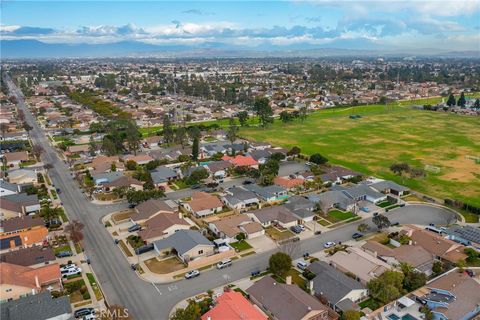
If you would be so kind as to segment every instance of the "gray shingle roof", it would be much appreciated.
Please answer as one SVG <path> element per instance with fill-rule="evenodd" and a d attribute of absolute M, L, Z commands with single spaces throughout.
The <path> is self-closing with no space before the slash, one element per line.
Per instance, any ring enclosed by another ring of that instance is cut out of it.
<path fill-rule="evenodd" d="M 158 240 L 154 242 L 154 246 L 159 250 L 167 248 L 173 248 L 177 251 L 180 256 L 184 254 L 190 250 L 198 245 L 205 245 L 214 246 L 212 242 L 210 241 L 197 231 L 191 230 L 179 230 L 170 236 L 164 239 Z"/>
<path fill-rule="evenodd" d="M 0 180 L 0 187 L 7 190 L 14 192 L 19 192 L 19 186 L 16 184 L 10 183 L 3 180 Z"/>
<path fill-rule="evenodd" d="M 0 310 L 0 318 L 3 320 L 32 320 L 30 319 L 43 320 L 49 319 L 63 315 L 72 313 L 71 305 L 67 296 L 60 297 L 55 299 L 52 298 L 50 292 L 46 291 L 35 295 L 31 295 L 15 300 L 7 302 L 2 304 Z"/>
<path fill-rule="evenodd" d="M 155 184 L 159 183 L 168 182 L 169 180 L 177 177 L 177 173 L 172 169 L 167 167 L 159 167 L 154 170 L 150 172 L 151 174 L 152 179 Z"/>
<path fill-rule="evenodd" d="M 410 189 L 394 182 L 389 180 L 383 180 L 385 181 L 380 181 L 369 185 L 371 187 L 380 192 L 384 192 L 383 191 L 388 189 L 393 190 L 400 192 L 408 191 Z"/>
<path fill-rule="evenodd" d="M 310 271 L 316 274 L 316 276 L 313 280 L 315 293 L 319 295 L 324 295 L 331 304 L 335 305 L 351 291 L 365 288 L 361 283 L 349 277 L 323 261 L 318 261 L 311 264 L 308 268 Z"/>

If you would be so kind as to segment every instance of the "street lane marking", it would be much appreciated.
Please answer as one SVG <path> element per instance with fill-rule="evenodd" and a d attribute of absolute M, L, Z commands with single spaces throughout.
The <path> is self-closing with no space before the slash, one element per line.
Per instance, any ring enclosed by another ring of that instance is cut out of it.
<path fill-rule="evenodd" d="M 175 285 L 172 285 L 168 287 L 169 292 L 170 291 L 176 290 L 179 288 Z"/>
<path fill-rule="evenodd" d="M 161 291 L 159 289 L 155 284 L 156 283 L 152 282 L 151 283 L 156 290 L 159 294 L 160 295 L 162 295 Z"/>

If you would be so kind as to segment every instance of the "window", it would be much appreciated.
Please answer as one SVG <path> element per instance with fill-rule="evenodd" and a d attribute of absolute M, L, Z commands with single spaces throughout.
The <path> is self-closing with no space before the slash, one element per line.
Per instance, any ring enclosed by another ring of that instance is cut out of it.
<path fill-rule="evenodd" d="M 203 250 L 199 250 L 198 253 L 199 254 L 203 254 L 205 252 Z"/>

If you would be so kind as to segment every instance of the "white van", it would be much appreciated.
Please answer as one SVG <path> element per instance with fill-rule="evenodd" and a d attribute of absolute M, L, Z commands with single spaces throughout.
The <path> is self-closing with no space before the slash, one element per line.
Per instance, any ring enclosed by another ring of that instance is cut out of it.
<path fill-rule="evenodd" d="M 228 267 L 232 265 L 232 263 L 231 259 L 226 259 L 221 261 L 216 265 L 217 267 L 217 269 L 222 269 Z"/>
<path fill-rule="evenodd" d="M 66 270 L 66 271 L 61 273 L 64 278 L 72 275 L 76 275 L 81 273 L 82 272 L 81 268 L 77 267 Z"/>

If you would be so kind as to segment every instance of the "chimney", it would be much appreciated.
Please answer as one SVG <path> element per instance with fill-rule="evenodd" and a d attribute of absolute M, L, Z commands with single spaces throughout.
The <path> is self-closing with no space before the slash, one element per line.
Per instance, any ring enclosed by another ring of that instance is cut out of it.
<path fill-rule="evenodd" d="M 292 283 L 292 276 L 287 276 L 286 279 L 286 283 L 287 285 L 291 285 Z"/>
<path fill-rule="evenodd" d="M 310 280 L 309 283 L 309 290 L 311 295 L 315 295 L 314 285 L 313 280 Z"/>

